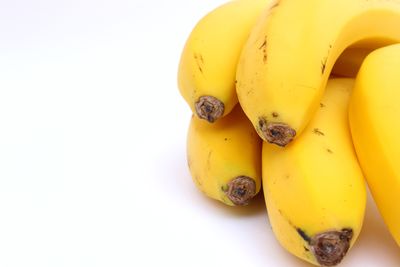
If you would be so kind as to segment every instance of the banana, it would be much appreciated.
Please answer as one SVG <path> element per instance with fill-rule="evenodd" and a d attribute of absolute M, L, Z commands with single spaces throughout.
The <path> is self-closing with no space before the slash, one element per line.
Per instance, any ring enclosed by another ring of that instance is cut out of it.
<path fill-rule="evenodd" d="M 288 1 L 272 0 L 276 3 L 263 12 L 251 33 L 245 45 L 238 64 L 237 77 L 237 91 L 238 97 L 244 111 L 251 121 L 259 134 L 264 140 L 282 146 L 286 145 L 302 132 L 319 106 L 326 84 L 332 68 L 339 55 L 349 46 L 356 46 L 377 47 L 400 41 L 400 0 L 306 0 L 292 0 Z"/>
<path fill-rule="evenodd" d="M 208 14 L 199 21 L 189 36 L 182 53 L 178 69 L 178 85 L 181 94 L 195 114 L 200 118 L 213 122 L 230 112 L 238 102 L 236 93 L 235 82 L 235 78 L 237 63 L 243 46 L 249 35 L 251 30 L 262 11 L 271 0 L 238 0 L 231 1 L 219 7 Z"/>
<path fill-rule="evenodd" d="M 187 159 L 190 172 L 194 182 L 199 189 L 208 196 L 231 206 L 238 205 L 246 205 L 260 191 L 261 185 L 261 140 L 248 120 L 238 104 L 231 113 L 212 124 L 200 119 L 193 115 L 190 124 L 187 139 Z"/>
<path fill-rule="evenodd" d="M 325 266 L 333 266 L 341 262 L 348 250 L 354 243 L 361 230 L 366 203 L 366 189 L 361 170 L 354 152 L 347 120 L 347 105 L 354 79 L 330 79 L 319 109 L 301 136 L 294 142 L 283 148 L 264 141 L 262 155 L 262 180 L 269 219 L 274 233 L 280 244 L 290 252 L 298 257 L 316 265 Z"/>
<path fill-rule="evenodd" d="M 400 208 L 399 204 L 400 188 L 400 127 L 399 123 L 400 113 L 399 101 L 400 97 L 400 78 L 399 74 L 400 64 L 400 45 L 393 45 L 373 51 L 364 61 L 357 76 L 349 107 L 349 116 L 351 131 L 355 148 L 362 168 L 373 197 L 384 220 L 396 242 L 400 247 Z"/>
<path fill-rule="evenodd" d="M 343 52 L 337 60 L 334 66 L 333 66 L 331 74 L 343 77 L 355 78 L 361 65 L 363 61 L 369 53 L 375 49 L 369 48 L 348 48 Z"/>

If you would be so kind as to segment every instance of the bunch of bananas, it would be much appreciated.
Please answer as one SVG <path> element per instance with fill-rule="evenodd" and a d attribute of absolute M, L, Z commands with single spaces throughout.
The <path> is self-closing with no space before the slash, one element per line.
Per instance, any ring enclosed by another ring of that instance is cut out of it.
<path fill-rule="evenodd" d="M 178 73 L 178 85 L 181 93 L 193 112 L 187 138 L 187 159 L 191 175 L 197 187 L 208 196 L 231 206 L 246 205 L 263 188 L 269 218 L 274 234 L 282 246 L 298 257 L 319 266 L 334 266 L 340 263 L 357 239 L 363 223 L 366 201 L 365 179 L 382 216 L 396 242 L 400 245 L 400 207 L 397 203 L 400 192 L 400 105 L 400 46 L 400 5 L 400 1 L 394 0 L 234 0 L 215 9 L 200 20 L 191 33 L 182 52 Z"/>

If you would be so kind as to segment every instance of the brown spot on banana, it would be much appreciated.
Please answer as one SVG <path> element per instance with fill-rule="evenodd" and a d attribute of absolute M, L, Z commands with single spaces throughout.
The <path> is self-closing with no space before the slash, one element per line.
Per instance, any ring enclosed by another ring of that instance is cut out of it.
<path fill-rule="evenodd" d="M 265 49 L 267 44 L 267 41 L 266 36 L 264 40 L 264 41 L 259 48 L 259 50 Z"/>
<path fill-rule="evenodd" d="M 314 134 L 322 136 L 326 136 L 325 135 L 320 129 L 316 128 L 314 128 L 313 131 Z"/>
<path fill-rule="evenodd" d="M 326 62 L 322 62 L 321 68 L 322 76 L 324 74 L 326 66 Z"/>
<path fill-rule="evenodd" d="M 263 63 L 266 64 L 267 62 L 268 57 L 267 56 L 267 35 L 266 37 L 265 35 L 264 40 L 262 44 L 259 48 L 259 50 L 262 50 L 263 56 Z"/>
<path fill-rule="evenodd" d="M 203 75 L 203 70 L 204 60 L 201 54 L 194 53 L 194 58 L 196 62 L 198 68 L 201 74 L 202 73 Z"/>
<path fill-rule="evenodd" d="M 269 10 L 271 10 L 279 6 L 281 0 L 277 0 L 273 1 L 270 5 Z"/>
<path fill-rule="evenodd" d="M 305 231 L 299 228 L 296 228 L 296 230 L 298 233 L 302 238 L 304 240 L 308 243 L 312 242 L 311 241 L 311 239 L 305 232 Z"/>

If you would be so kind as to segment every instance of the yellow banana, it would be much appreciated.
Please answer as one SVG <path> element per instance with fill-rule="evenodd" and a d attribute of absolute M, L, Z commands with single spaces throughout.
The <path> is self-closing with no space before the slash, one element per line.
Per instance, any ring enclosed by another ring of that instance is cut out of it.
<path fill-rule="evenodd" d="M 369 48 L 348 48 L 343 52 L 337 60 L 332 70 L 331 74 L 344 77 L 355 78 L 362 63 L 365 58 L 370 52 L 375 49 Z"/>
<path fill-rule="evenodd" d="M 197 187 L 208 196 L 229 205 L 246 205 L 259 191 L 261 187 L 261 140 L 238 104 L 231 113 L 223 118 L 212 124 L 200 119 L 193 115 L 191 121 L 188 133 L 187 142 L 187 159 L 190 172 L 193 179 Z"/>
<path fill-rule="evenodd" d="M 239 100 L 245 113 L 249 117 L 260 136 L 267 141 L 282 146 L 287 144 L 303 131 L 317 109 L 324 91 L 326 83 L 336 60 L 343 51 L 351 45 L 360 46 L 376 47 L 399 41 L 400 37 L 400 0 L 394 0 L 306 0 L 292 0 L 288 1 L 272 0 L 276 3 L 260 16 L 260 20 L 256 23 L 244 48 L 237 70 L 237 92 Z"/>
<path fill-rule="evenodd" d="M 394 45 L 376 50 L 369 54 L 363 63 L 357 76 L 356 81 L 349 108 L 349 117 L 352 136 L 356 151 L 373 197 L 382 216 L 396 242 L 400 246 L 400 207 L 399 203 L 400 189 L 400 127 L 399 123 L 400 115 L 399 101 L 400 97 L 400 45 Z"/>
<path fill-rule="evenodd" d="M 302 135 L 294 142 L 284 148 L 264 142 L 262 154 L 262 179 L 269 219 L 274 233 L 281 245 L 294 255 L 314 264 L 324 266 L 334 266 L 340 262 L 354 243 L 361 230 L 366 203 L 366 190 L 361 170 L 354 152 L 347 120 L 347 105 L 354 79 L 333 79 L 328 82 L 324 97 L 318 110 Z"/>
<path fill-rule="evenodd" d="M 178 85 L 181 94 L 191 108 L 193 113 L 197 114 L 199 118 L 212 122 L 229 113 L 238 102 L 236 93 L 235 82 L 235 78 L 237 63 L 243 46 L 249 35 L 251 30 L 263 9 L 272 0 L 235 0 L 227 3 L 214 10 L 201 19 L 190 34 L 182 53 L 178 71 Z"/>

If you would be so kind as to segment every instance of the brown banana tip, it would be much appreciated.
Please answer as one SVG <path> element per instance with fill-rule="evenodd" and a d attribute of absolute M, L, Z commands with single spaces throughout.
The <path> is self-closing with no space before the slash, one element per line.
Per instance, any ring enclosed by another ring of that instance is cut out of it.
<path fill-rule="evenodd" d="M 235 205 L 242 206 L 247 205 L 251 199 L 255 196 L 256 192 L 256 184 L 254 180 L 246 176 L 240 176 L 235 178 L 228 183 L 228 190 L 225 192 L 227 196 Z"/>
<path fill-rule="evenodd" d="M 270 143 L 276 144 L 276 145 L 284 147 L 292 141 L 296 135 L 296 131 L 288 125 L 284 123 L 271 122 L 267 122 L 265 118 L 260 118 L 259 121 L 259 129 L 262 135 L 263 139 L 264 139 Z"/>
<path fill-rule="evenodd" d="M 223 116 L 224 110 L 224 103 L 218 99 L 212 96 L 201 96 L 195 104 L 195 111 L 199 118 L 206 120 L 211 123 L 215 122 L 218 119 Z"/>
<path fill-rule="evenodd" d="M 310 247 L 316 259 L 321 266 L 334 266 L 340 263 L 346 254 L 350 246 L 350 242 L 353 236 L 353 229 L 343 229 L 340 231 L 330 231 L 318 234 L 312 237 L 310 243 Z"/>

